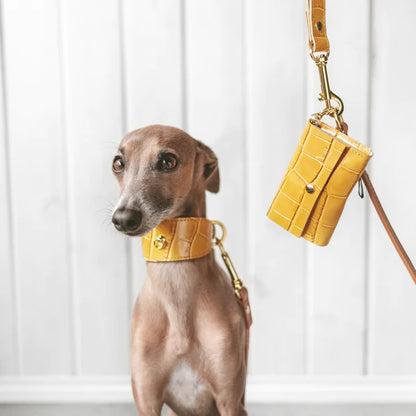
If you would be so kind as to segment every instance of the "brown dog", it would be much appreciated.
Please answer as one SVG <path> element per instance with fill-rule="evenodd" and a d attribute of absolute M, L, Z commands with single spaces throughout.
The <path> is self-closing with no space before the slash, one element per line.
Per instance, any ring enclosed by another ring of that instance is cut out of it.
<path fill-rule="evenodd" d="M 132 324 L 132 348 L 131 362 L 133 393 L 140 416 L 159 416 L 164 402 L 179 416 L 235 416 L 246 415 L 242 399 L 244 394 L 247 370 L 244 358 L 245 352 L 245 325 L 242 311 L 236 300 L 230 280 L 215 261 L 214 254 L 212 250 L 207 256 L 187 261 L 157 263 L 147 262 L 147 277 L 136 304 Z M 205 217 L 205 191 L 219 192 L 219 173 L 216 155 L 210 149 L 181 130 L 171 127 L 156 125 L 133 131 L 123 138 L 113 162 L 113 169 L 121 187 L 120 199 L 113 213 L 113 223 L 118 230 L 130 236 L 143 236 L 165 219 L 181 217 Z"/>

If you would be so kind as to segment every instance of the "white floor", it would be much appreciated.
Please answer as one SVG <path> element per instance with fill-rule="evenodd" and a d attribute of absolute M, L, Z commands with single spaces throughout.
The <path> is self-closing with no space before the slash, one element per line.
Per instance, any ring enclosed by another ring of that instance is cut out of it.
<path fill-rule="evenodd" d="M 309 405 L 306 404 L 302 405 L 255 405 L 248 406 L 248 412 L 250 416 L 416 416 L 416 405 L 383 405 L 379 404 L 375 405 Z M 0 405 L 0 416 L 7 416 L 111 416 L 138 416 L 134 406 L 130 405 Z"/>

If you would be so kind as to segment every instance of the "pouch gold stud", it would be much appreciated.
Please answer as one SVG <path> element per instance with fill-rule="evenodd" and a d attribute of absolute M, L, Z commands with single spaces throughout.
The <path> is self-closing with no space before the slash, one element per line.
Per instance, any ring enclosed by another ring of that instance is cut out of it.
<path fill-rule="evenodd" d="M 309 183 L 306 187 L 306 191 L 310 194 L 314 193 L 315 192 L 315 188 L 314 185 L 310 184 Z"/>

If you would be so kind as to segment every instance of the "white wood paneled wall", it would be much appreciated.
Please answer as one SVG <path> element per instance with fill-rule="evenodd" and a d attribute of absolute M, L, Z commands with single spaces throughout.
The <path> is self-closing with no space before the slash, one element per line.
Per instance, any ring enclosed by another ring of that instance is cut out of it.
<path fill-rule="evenodd" d="M 132 306 L 145 275 L 139 239 L 126 239 L 113 230 L 109 214 L 119 192 L 110 170 L 112 156 L 122 136 L 130 130 L 152 123 L 176 125 L 211 146 L 219 157 L 222 181 L 220 194 L 208 197 L 208 216 L 226 222 L 229 232 L 226 245 L 250 291 L 254 317 L 250 369 L 251 376 L 373 376 L 416 375 L 416 290 L 366 197 L 362 202 L 354 191 L 329 247 L 321 249 L 290 235 L 264 216 L 287 167 L 308 115 L 320 109 L 317 69 L 307 55 L 303 0 L 1 0 L 0 173 L 0 376 L 115 376 L 129 374 L 129 322 Z M 415 40 L 416 1 L 402 0 L 393 3 L 385 0 L 328 0 L 328 31 L 332 48 L 328 72 L 333 90 L 343 98 L 351 136 L 370 146 L 375 153 L 369 169 L 387 211 L 411 257 L 416 260 L 416 208 L 414 160 L 416 139 L 412 123 L 416 111 Z"/>

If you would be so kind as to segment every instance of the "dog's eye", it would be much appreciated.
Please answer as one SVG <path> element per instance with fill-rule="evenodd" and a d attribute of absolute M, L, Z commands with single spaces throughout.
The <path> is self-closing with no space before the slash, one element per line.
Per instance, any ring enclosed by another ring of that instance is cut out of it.
<path fill-rule="evenodd" d="M 115 173 L 119 173 L 123 171 L 124 169 L 124 164 L 121 157 L 120 156 L 116 156 L 113 161 L 113 163 L 112 168 Z"/>
<path fill-rule="evenodd" d="M 166 154 L 161 156 L 159 160 L 158 165 L 159 170 L 166 171 L 170 171 L 176 168 L 177 164 L 177 160 L 175 156 L 172 154 Z"/>

